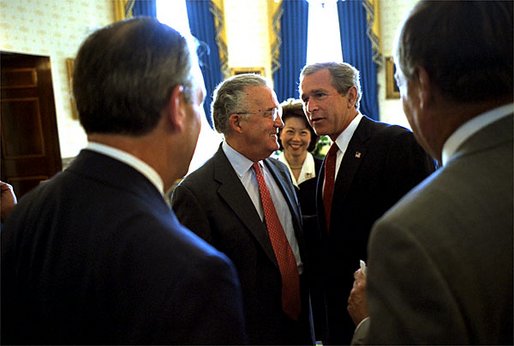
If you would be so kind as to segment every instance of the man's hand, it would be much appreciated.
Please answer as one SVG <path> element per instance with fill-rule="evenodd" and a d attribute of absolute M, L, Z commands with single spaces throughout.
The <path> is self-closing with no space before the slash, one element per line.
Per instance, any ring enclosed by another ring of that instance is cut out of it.
<path fill-rule="evenodd" d="M 365 318 L 368 317 L 367 305 L 366 292 L 366 276 L 362 269 L 360 269 L 355 272 L 354 277 L 354 283 L 348 299 L 348 304 L 347 309 L 354 322 L 356 326 Z"/>
<path fill-rule="evenodd" d="M 0 189 L 1 193 L 0 206 L 0 219 L 3 223 L 7 217 L 10 213 L 16 204 L 17 203 L 17 199 L 12 186 L 0 180 Z"/>

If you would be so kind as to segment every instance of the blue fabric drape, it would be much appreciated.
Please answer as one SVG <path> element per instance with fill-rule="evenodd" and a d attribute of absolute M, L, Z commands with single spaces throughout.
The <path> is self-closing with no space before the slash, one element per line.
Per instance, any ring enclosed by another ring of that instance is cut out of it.
<path fill-rule="evenodd" d="M 298 87 L 299 74 L 306 63 L 307 51 L 308 10 L 308 2 L 305 0 L 284 0 L 282 3 L 282 15 L 280 21 L 280 36 L 281 42 L 278 64 L 275 68 L 273 76 L 274 78 L 274 89 L 277 95 L 278 101 L 281 102 L 289 98 L 299 98 Z"/>
<path fill-rule="evenodd" d="M 373 55 L 372 44 L 367 34 L 367 25 L 366 12 L 362 0 L 352 1 L 343 1 L 339 0 L 337 4 L 338 10 L 341 42 L 343 53 L 343 60 L 352 65 L 360 71 L 362 93 L 362 97 L 360 105 L 360 112 L 377 121 L 379 118 L 378 95 L 377 72 L 377 67 L 373 60 Z"/>
<path fill-rule="evenodd" d="M 132 9 L 132 13 L 134 17 L 137 16 L 145 16 L 156 17 L 156 0 L 135 0 Z"/>
<path fill-rule="evenodd" d="M 191 32 L 200 42 L 199 55 L 200 65 L 204 80 L 206 89 L 206 95 L 204 103 L 204 110 L 209 123 L 213 128 L 212 119 L 210 113 L 210 107 L 212 100 L 212 94 L 215 88 L 223 79 L 223 74 L 221 69 L 221 65 L 218 46 L 216 40 L 216 33 L 213 13 L 211 8 L 212 4 L 211 1 L 199 0 L 186 0 L 187 9 Z"/>

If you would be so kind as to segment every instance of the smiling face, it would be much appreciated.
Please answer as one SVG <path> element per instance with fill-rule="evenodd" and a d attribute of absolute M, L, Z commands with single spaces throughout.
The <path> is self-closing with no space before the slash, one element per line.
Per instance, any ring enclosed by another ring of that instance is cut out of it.
<path fill-rule="evenodd" d="M 358 112 L 355 106 L 357 95 L 355 87 L 349 89 L 346 95 L 341 95 L 332 84 L 332 78 L 328 69 L 323 69 L 303 77 L 300 83 L 301 98 L 304 105 L 304 110 L 311 125 L 314 129 L 317 135 L 327 135 L 334 141 L 350 123 L 354 119 Z"/>
<path fill-rule="evenodd" d="M 308 128 L 305 120 L 297 117 L 290 117 L 285 120 L 284 127 L 281 131 L 280 135 L 280 139 L 286 155 L 286 157 L 290 155 L 295 157 L 299 157 L 304 158 L 306 155 L 308 147 L 311 141 L 311 133 Z"/>
<path fill-rule="evenodd" d="M 273 117 L 271 113 L 275 109 L 279 107 L 275 92 L 270 88 L 266 86 L 253 86 L 247 88 L 245 92 L 247 96 L 246 99 L 245 109 L 240 111 L 245 113 L 231 116 L 239 116 L 239 122 L 240 144 L 237 149 L 244 155 L 255 162 L 269 157 L 274 151 L 279 149 L 278 138 L 278 130 L 284 126 L 280 116 Z"/>

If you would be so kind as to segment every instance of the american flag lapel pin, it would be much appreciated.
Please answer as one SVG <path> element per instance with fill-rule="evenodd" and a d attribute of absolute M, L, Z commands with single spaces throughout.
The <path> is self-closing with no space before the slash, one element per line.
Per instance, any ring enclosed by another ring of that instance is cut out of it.
<path fill-rule="evenodd" d="M 361 152 L 357 151 L 355 153 L 355 158 L 359 158 L 357 159 L 361 158 Z"/>

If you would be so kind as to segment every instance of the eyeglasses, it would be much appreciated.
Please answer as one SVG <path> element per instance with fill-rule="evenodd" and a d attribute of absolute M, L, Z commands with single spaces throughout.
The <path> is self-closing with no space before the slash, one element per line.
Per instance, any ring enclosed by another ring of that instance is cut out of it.
<path fill-rule="evenodd" d="M 274 122 L 277 118 L 278 117 L 282 117 L 282 107 L 276 107 L 271 109 L 263 111 L 253 112 L 235 112 L 234 114 L 242 115 L 245 114 L 260 114 L 267 118 L 271 118 Z"/>

